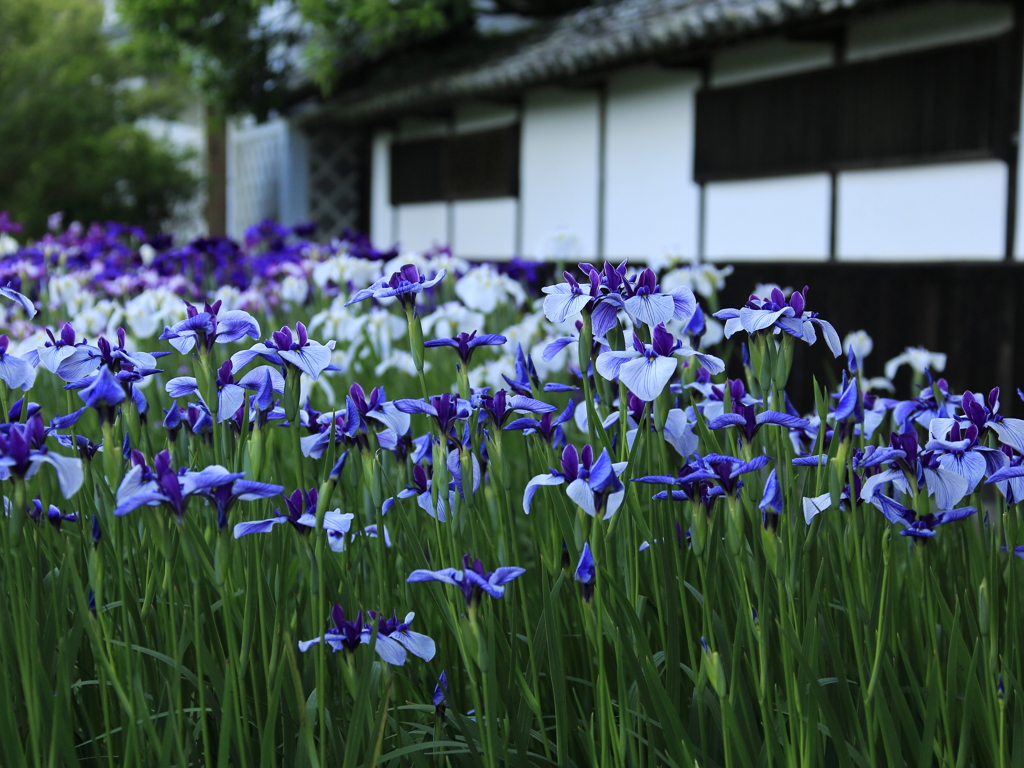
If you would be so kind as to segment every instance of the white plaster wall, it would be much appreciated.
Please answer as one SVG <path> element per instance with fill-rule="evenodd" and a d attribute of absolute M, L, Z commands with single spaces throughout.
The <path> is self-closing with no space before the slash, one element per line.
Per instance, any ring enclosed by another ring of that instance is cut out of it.
<path fill-rule="evenodd" d="M 522 249 L 527 254 L 535 254 L 540 243 L 557 231 L 569 230 L 578 241 L 580 256 L 596 257 L 597 237 L 598 161 L 599 143 L 599 109 L 597 91 L 545 89 L 527 95 L 522 118 L 520 203 L 522 207 Z"/>
<path fill-rule="evenodd" d="M 506 260 L 515 254 L 516 225 L 518 201 L 514 198 L 490 199 L 454 202 L 452 252 L 463 258 L 482 258 Z"/>
<path fill-rule="evenodd" d="M 609 84 L 606 118 L 604 243 L 605 257 L 615 258 L 659 256 L 667 252 L 695 255 L 698 247 L 699 186 L 693 181 L 694 94 L 699 85 L 699 76 L 692 71 L 644 69 L 614 75 Z"/>
<path fill-rule="evenodd" d="M 292 121 L 287 121 L 287 129 L 285 151 L 282 155 L 282 177 L 284 181 L 279 190 L 279 209 L 281 213 L 281 223 L 291 226 L 309 221 L 309 150 L 307 135 Z"/>
<path fill-rule="evenodd" d="M 1001 160 L 985 160 L 904 168 L 843 172 L 838 177 L 837 206 L 837 258 L 847 260 L 1002 258 L 1005 250 L 1006 201 L 1008 168 Z"/>
<path fill-rule="evenodd" d="M 379 130 L 373 134 L 371 154 L 370 235 L 372 243 L 379 248 L 386 248 L 397 239 L 394 217 L 394 210 L 390 203 L 390 145 L 393 135 L 390 131 Z"/>
<path fill-rule="evenodd" d="M 705 257 L 711 260 L 776 259 L 825 260 L 829 250 L 831 200 L 831 183 L 828 174 L 809 174 L 789 177 L 709 183 L 705 189 Z"/>
<path fill-rule="evenodd" d="M 742 44 L 727 48 L 713 55 L 711 61 L 710 85 L 714 88 L 736 85 L 830 66 L 833 61 L 832 45 L 819 42 L 799 42 L 777 38 L 766 40 Z"/>
<path fill-rule="evenodd" d="M 1013 9 L 1010 3 L 978 2 L 952 2 L 948 1 L 904 8 L 850 22 L 847 35 L 846 61 L 857 61 L 989 37 L 1010 31 L 1013 24 Z"/>
<path fill-rule="evenodd" d="M 402 250 L 424 251 L 436 245 L 445 245 L 449 243 L 448 224 L 448 204 L 443 202 L 431 202 L 394 206 L 397 226 L 397 239 Z"/>

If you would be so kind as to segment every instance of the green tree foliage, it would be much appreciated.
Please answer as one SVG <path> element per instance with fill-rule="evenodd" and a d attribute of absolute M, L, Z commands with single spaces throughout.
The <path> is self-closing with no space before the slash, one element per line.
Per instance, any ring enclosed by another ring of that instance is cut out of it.
<path fill-rule="evenodd" d="M 182 163 L 187 158 L 134 125 L 141 116 L 160 114 L 150 94 L 130 77 L 138 72 L 105 36 L 103 29 L 103 6 L 99 0 L 0 0 L 0 208 L 26 225 L 26 234 L 37 235 L 45 231 L 48 214 L 64 210 L 67 220 L 120 220 L 153 230 L 170 217 L 176 205 L 191 198 L 197 183 Z M 164 112 L 181 104 L 160 99 Z"/>
<path fill-rule="evenodd" d="M 470 0 L 295 0 L 300 12 L 309 25 L 309 36 L 305 51 L 305 70 L 326 94 L 340 76 L 364 61 L 373 59 L 393 49 L 469 26 L 473 18 L 473 9 Z"/>

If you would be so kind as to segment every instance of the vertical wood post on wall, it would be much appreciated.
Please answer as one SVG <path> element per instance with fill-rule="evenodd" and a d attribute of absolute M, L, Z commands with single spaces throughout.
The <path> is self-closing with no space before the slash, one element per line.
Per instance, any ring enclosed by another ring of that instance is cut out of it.
<path fill-rule="evenodd" d="M 598 148 L 597 209 L 596 256 L 599 260 L 604 258 L 605 249 L 604 245 L 605 225 L 605 203 L 607 136 L 607 120 L 608 86 L 607 82 L 603 82 L 598 88 Z"/>
<path fill-rule="evenodd" d="M 1010 140 L 1007 153 L 1008 173 L 1005 258 L 1009 261 L 1014 259 L 1017 222 L 1017 211 L 1019 172 L 1018 166 L 1020 155 L 1020 130 L 1021 92 L 1024 85 L 1024 0 L 1017 0 L 1014 4 L 1014 23 L 1012 53 L 1010 57 L 1009 87 L 1010 91 L 1009 118 L 1011 122 Z"/>
<path fill-rule="evenodd" d="M 208 235 L 221 236 L 226 235 L 227 211 L 227 125 L 225 112 L 217 105 L 207 104 L 206 111 L 206 195 L 205 215 Z"/>

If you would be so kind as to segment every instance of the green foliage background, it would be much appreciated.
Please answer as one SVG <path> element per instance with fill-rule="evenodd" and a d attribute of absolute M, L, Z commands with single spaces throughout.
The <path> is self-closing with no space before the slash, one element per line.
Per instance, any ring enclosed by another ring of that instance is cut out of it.
<path fill-rule="evenodd" d="M 8 210 L 14 219 L 24 222 L 28 235 L 45 232 L 47 215 L 64 210 L 66 218 L 84 221 L 116 219 L 154 229 L 172 213 L 175 204 L 194 195 L 197 181 L 182 163 L 188 158 L 134 125 L 135 120 L 146 115 L 168 116 L 182 106 L 171 90 L 155 94 L 126 84 L 139 70 L 104 37 L 102 4 L 96 0 L 0 0 L 0 180 L 0 210 Z"/>

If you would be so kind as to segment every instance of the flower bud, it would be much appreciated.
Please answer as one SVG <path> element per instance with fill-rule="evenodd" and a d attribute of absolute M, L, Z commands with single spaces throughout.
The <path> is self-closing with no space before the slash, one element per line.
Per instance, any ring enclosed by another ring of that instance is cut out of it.
<path fill-rule="evenodd" d="M 978 618 L 980 631 L 983 637 L 988 636 L 990 629 L 990 608 L 988 594 L 987 579 L 983 579 L 978 590 Z"/>

